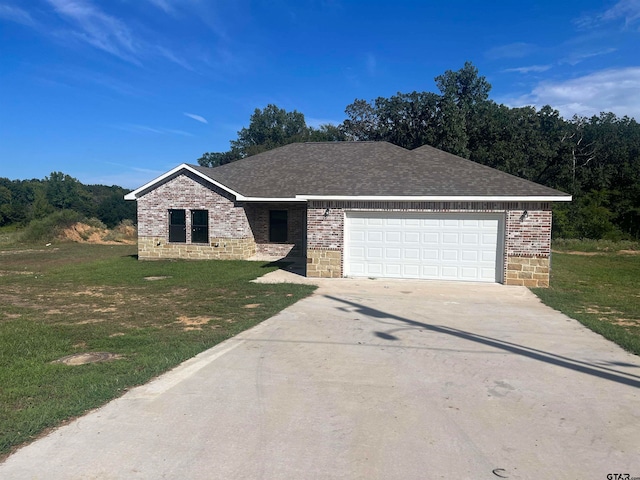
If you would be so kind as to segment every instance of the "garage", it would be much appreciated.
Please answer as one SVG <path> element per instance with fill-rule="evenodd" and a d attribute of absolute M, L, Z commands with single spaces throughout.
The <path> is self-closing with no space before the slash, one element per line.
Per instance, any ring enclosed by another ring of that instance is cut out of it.
<path fill-rule="evenodd" d="M 503 282 L 503 216 L 498 214 L 457 213 L 435 214 L 400 212 L 353 212 L 346 212 L 345 227 L 345 248 L 344 267 L 346 276 L 384 278 L 429 279 L 486 282 Z"/>

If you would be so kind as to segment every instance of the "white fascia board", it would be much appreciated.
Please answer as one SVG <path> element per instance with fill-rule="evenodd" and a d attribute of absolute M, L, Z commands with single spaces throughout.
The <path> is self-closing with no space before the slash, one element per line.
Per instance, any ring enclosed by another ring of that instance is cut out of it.
<path fill-rule="evenodd" d="M 237 200 L 241 200 L 245 202 L 276 202 L 280 203 L 285 202 L 292 202 L 303 203 L 307 201 L 306 199 L 302 199 L 298 197 L 286 197 L 282 198 L 272 197 L 249 197 L 239 196 Z"/>
<path fill-rule="evenodd" d="M 240 194 L 217 182 L 211 178 L 186 164 L 182 164 L 151 181 L 139 188 L 125 195 L 125 200 L 135 200 L 138 198 L 138 194 L 152 187 L 182 170 L 186 170 L 196 175 L 210 183 L 235 196 L 237 200 L 244 200 L 245 198 Z"/>
<path fill-rule="evenodd" d="M 504 202 L 566 202 L 573 200 L 571 195 L 563 196 L 359 196 L 305 195 L 297 195 L 296 198 L 304 200 L 346 201 L 430 201 L 434 202 L 451 201 L 474 201 L 485 202 L 489 201 Z"/>

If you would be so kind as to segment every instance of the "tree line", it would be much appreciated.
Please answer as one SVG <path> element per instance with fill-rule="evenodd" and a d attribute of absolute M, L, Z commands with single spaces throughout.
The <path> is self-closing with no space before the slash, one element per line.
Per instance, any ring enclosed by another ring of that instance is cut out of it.
<path fill-rule="evenodd" d="M 449 70 L 434 79 L 440 93 L 428 92 L 399 93 L 388 98 L 382 96 L 372 100 L 357 99 L 345 108 L 346 118 L 340 125 L 322 125 L 318 128 L 308 127 L 303 114 L 297 111 L 289 112 L 272 105 L 254 111 L 248 127 L 241 129 L 227 152 L 205 153 L 197 162 L 204 166 L 217 166 L 293 142 L 316 141 L 386 141 L 410 149 L 427 144 L 474 161 L 571 194 L 575 197 L 572 203 L 554 205 L 554 235 L 559 238 L 624 239 L 640 239 L 640 126 L 636 120 L 606 112 L 590 117 L 576 116 L 567 120 L 549 105 L 537 109 L 531 106 L 513 108 L 489 99 L 491 86 L 472 63 L 467 62 L 459 71 Z"/>
<path fill-rule="evenodd" d="M 135 222 L 136 216 L 136 209 L 135 202 L 128 202 L 122 197 L 131 190 L 116 186 L 92 185 L 84 185 L 78 180 L 61 172 L 53 172 L 43 180 L 34 179 L 28 180 L 10 180 L 6 178 L 0 178 L 0 227 L 9 225 L 24 226 L 34 220 L 39 220 L 60 211 L 73 211 L 86 218 L 96 218 L 110 228 L 127 219 Z"/>

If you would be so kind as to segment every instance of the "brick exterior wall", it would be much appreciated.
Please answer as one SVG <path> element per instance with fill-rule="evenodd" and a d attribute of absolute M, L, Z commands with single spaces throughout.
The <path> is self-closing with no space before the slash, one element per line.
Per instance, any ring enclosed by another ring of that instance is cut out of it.
<path fill-rule="evenodd" d="M 254 255 L 256 250 L 252 232 L 243 207 L 235 202 L 231 195 L 208 184 L 188 171 L 167 181 L 137 199 L 138 231 L 138 254 L 140 259 L 172 258 L 243 259 Z M 210 240 L 205 244 L 192 244 L 191 239 L 191 210 L 208 210 L 209 228 L 208 236 Z M 172 209 L 186 209 L 186 242 L 169 243 L 168 211 Z"/>
<path fill-rule="evenodd" d="M 344 269 L 343 259 L 344 247 L 344 231 L 345 211 L 379 211 L 441 213 L 495 213 L 504 215 L 503 262 L 504 268 L 503 275 L 504 283 L 510 285 L 523 285 L 535 287 L 545 287 L 549 285 L 549 259 L 551 251 L 551 209 L 549 203 L 495 202 L 366 202 L 312 201 L 308 203 L 307 216 L 307 276 L 341 276 Z M 327 266 L 328 258 L 332 258 L 331 272 L 320 264 Z M 340 271 L 335 271 L 338 257 L 340 261 Z M 527 215 L 523 215 L 526 209 Z"/>
<path fill-rule="evenodd" d="M 344 232 L 346 211 L 379 211 L 441 213 L 496 213 L 504 216 L 503 259 L 505 284 L 544 287 L 549 285 L 549 261 L 551 250 L 551 211 L 549 203 L 493 202 L 377 202 L 311 201 L 307 204 L 293 203 L 238 203 L 230 194 L 211 185 L 190 172 L 184 172 L 164 182 L 138 199 L 138 250 L 140 259 L 169 258 L 247 259 L 256 254 L 284 256 L 307 257 L 307 277 L 342 277 L 344 269 Z M 288 210 L 288 241 L 284 243 L 269 243 L 269 210 Z M 169 243 L 168 214 L 169 209 L 183 209 L 187 211 L 186 219 L 187 243 Z M 202 244 L 191 244 L 191 210 L 209 210 L 209 242 Z"/>
<path fill-rule="evenodd" d="M 253 233 L 256 245 L 256 253 L 259 255 L 265 255 L 283 257 L 287 256 L 292 257 L 304 257 L 305 253 L 304 241 L 305 235 L 306 213 L 306 204 L 294 203 L 247 203 L 245 206 L 247 217 Z M 269 240 L 269 215 L 271 210 L 286 210 L 288 213 L 288 240 L 284 243 L 271 243 Z"/>

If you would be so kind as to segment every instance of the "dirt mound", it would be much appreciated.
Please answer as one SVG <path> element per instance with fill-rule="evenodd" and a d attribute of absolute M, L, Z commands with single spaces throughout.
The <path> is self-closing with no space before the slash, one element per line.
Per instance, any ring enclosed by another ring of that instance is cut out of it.
<path fill-rule="evenodd" d="M 109 245 L 128 244 L 136 244 L 136 228 L 129 225 L 119 225 L 113 229 L 101 228 L 78 222 L 74 224 L 70 227 L 62 231 L 59 236 L 62 240 L 66 240 L 80 243 L 103 244 Z"/>

